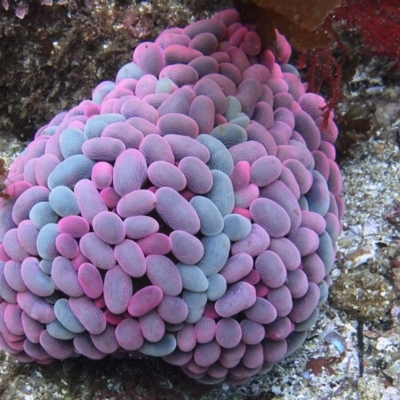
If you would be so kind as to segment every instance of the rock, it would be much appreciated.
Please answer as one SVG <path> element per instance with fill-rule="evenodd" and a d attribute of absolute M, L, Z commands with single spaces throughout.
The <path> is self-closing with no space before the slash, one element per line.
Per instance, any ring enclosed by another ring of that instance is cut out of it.
<path fill-rule="evenodd" d="M 333 305 L 339 309 L 346 311 L 357 319 L 365 321 L 380 320 L 390 308 L 391 304 L 395 297 L 392 285 L 382 276 L 364 269 L 364 270 L 351 271 L 350 273 L 341 275 L 332 287 L 331 294 L 331 298 Z"/>

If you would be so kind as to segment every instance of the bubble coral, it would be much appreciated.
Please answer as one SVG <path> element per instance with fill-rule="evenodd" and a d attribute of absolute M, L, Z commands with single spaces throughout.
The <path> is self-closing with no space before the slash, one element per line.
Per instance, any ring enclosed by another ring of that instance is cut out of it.
<path fill-rule="evenodd" d="M 138 353 L 161 358 L 180 367 L 189 376 L 203 383 L 243 383 L 256 373 L 263 372 L 299 348 L 318 316 L 318 307 L 326 298 L 343 208 L 341 197 L 342 179 L 335 158 L 336 127 L 331 113 L 327 124 L 322 124 L 323 97 L 306 92 L 294 66 L 277 63 L 271 50 L 261 49 L 259 37 L 249 28 L 241 25 L 237 11 L 227 9 L 208 20 L 200 20 L 184 28 L 166 29 L 153 43 L 142 43 L 134 50 L 133 61 L 120 68 L 115 81 L 102 82 L 94 89 L 92 99 L 56 116 L 36 133 L 35 139 L 12 164 L 0 210 L 0 347 L 19 361 L 45 363 L 78 355 L 97 360 L 118 353 Z"/>

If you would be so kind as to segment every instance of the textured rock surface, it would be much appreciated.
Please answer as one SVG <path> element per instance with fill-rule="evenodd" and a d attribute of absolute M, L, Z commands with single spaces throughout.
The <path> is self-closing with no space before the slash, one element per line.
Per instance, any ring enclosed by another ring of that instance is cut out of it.
<path fill-rule="evenodd" d="M 337 308 L 345 310 L 356 318 L 366 321 L 380 320 L 390 309 L 395 296 L 392 285 L 380 274 L 372 273 L 367 270 L 363 269 L 361 270 L 353 271 L 347 274 L 344 274 L 336 281 L 331 293 L 332 304 Z"/>

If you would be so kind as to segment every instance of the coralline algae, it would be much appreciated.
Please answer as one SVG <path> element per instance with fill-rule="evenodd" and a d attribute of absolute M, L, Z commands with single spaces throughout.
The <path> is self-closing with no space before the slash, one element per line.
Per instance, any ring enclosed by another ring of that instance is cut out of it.
<path fill-rule="evenodd" d="M 326 301 L 343 209 L 341 176 L 335 160 L 334 143 L 338 133 L 331 114 L 323 116 L 324 98 L 307 92 L 294 67 L 289 64 L 290 46 L 280 34 L 277 58 L 269 49 L 262 49 L 260 38 L 249 28 L 242 25 L 237 11 L 227 10 L 188 26 L 166 30 L 153 42 L 142 43 L 134 50 L 133 61 L 120 68 L 115 81 L 101 82 L 93 92 L 92 99 L 58 115 L 36 133 L 35 139 L 12 165 L 0 211 L 0 347 L 21 362 L 48 363 L 80 354 L 96 360 L 117 353 L 138 353 L 162 358 L 168 363 L 180 366 L 187 375 L 203 383 L 243 383 L 256 373 L 264 372 L 300 347 L 318 316 L 319 305 Z"/>

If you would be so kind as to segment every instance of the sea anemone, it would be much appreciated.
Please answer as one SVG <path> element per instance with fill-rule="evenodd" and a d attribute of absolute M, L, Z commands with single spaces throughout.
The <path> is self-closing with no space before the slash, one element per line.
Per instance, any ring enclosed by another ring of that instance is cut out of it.
<path fill-rule="evenodd" d="M 261 40 L 251 28 L 242 25 L 237 11 L 227 9 L 208 20 L 198 21 L 184 28 L 167 29 L 153 43 L 143 42 L 134 50 L 133 61 L 120 68 L 115 81 L 102 82 L 93 90 L 92 99 L 59 114 L 37 132 L 34 140 L 11 165 L 0 207 L 0 347 L 19 361 L 45 363 L 78 355 L 97 360 L 118 353 L 138 353 L 163 358 L 166 362 L 180 366 L 186 374 L 203 383 L 243 383 L 255 374 L 267 370 L 300 347 L 318 316 L 319 305 L 326 300 L 343 208 L 341 197 L 342 179 L 335 158 L 336 127 L 332 113 L 323 116 L 324 98 L 306 91 L 295 68 L 289 64 L 290 46 L 279 34 L 279 65 L 271 49 L 262 49 Z"/>

